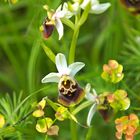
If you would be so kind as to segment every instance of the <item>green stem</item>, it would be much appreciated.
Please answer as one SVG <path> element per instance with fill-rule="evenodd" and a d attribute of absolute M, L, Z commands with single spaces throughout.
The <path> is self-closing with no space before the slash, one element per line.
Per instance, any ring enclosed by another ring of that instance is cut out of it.
<path fill-rule="evenodd" d="M 72 120 L 70 120 L 70 124 L 71 136 L 71 140 L 77 140 L 77 127 L 76 123 Z M 70 108 L 70 112 L 72 112 L 74 109 L 75 108 Z"/>
<path fill-rule="evenodd" d="M 46 135 L 45 138 L 45 140 L 48 140 L 48 135 Z"/>
<path fill-rule="evenodd" d="M 71 44 L 70 48 L 69 57 L 69 64 L 73 63 L 75 58 L 75 53 L 77 41 L 79 33 L 80 27 L 84 24 L 87 19 L 90 8 L 90 2 L 86 7 L 83 13 L 82 12 L 82 16 L 80 16 L 80 12 L 75 18 L 75 26 L 73 35 Z"/>
<path fill-rule="evenodd" d="M 70 122 L 71 134 L 72 140 L 78 140 L 77 137 L 77 127 L 76 123 L 72 120 L 70 120 Z"/>
<path fill-rule="evenodd" d="M 80 26 L 76 26 L 74 31 L 71 44 L 70 48 L 69 57 L 69 62 L 70 64 L 74 62 L 75 56 L 75 51 L 78 37 L 79 33 Z"/>
<path fill-rule="evenodd" d="M 75 18 L 75 22 L 74 31 L 70 47 L 69 56 L 69 64 L 73 63 L 75 59 L 75 54 L 76 46 L 79 34 L 79 32 L 81 25 L 83 25 L 85 22 L 87 18 L 90 6 L 90 3 L 86 8 L 82 15 L 83 16 L 80 16 L 80 12 Z M 72 120 L 70 122 L 71 134 L 72 140 L 76 140 L 78 139 L 77 136 L 77 127 L 76 123 Z M 70 112 L 72 112 L 74 109 L 75 108 L 70 108 Z M 80 111 L 80 108 L 78 111 L 74 111 L 76 112 Z"/>
<path fill-rule="evenodd" d="M 73 30 L 74 30 L 74 26 L 73 22 L 66 18 L 62 18 L 61 20 L 64 24 L 68 26 Z"/>
<path fill-rule="evenodd" d="M 93 127 L 90 127 L 88 130 L 86 137 L 86 140 L 91 140 L 93 133 Z"/>
<path fill-rule="evenodd" d="M 132 110 L 140 111 L 140 108 L 138 107 L 131 107 Z"/>

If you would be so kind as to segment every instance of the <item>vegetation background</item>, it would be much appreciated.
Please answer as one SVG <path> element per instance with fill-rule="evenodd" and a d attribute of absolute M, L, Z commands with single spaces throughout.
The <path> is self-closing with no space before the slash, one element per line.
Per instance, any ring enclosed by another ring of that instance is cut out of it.
<path fill-rule="evenodd" d="M 56 31 L 53 34 L 48 40 L 44 40 L 39 30 L 39 28 L 47 15 L 46 11 L 41 7 L 45 4 L 47 4 L 52 8 L 56 9 L 60 3 L 64 3 L 64 0 L 20 0 L 15 4 L 13 5 L 0 0 L 0 112 L 3 113 L 10 124 L 16 122 L 28 113 L 33 102 L 42 98 L 42 97 L 47 96 L 52 99 L 56 100 L 57 96 L 57 86 L 54 84 L 42 84 L 41 79 L 47 74 L 52 71 L 56 71 L 55 65 L 48 59 L 41 45 L 42 41 L 56 53 L 61 52 L 68 55 L 69 47 L 72 35 L 72 32 L 69 28 L 65 27 L 65 34 L 61 41 L 58 41 L 58 35 Z M 95 115 L 92 124 L 92 139 L 97 140 L 115 140 L 115 131 L 114 118 L 131 113 L 136 113 L 140 118 L 140 41 L 140 20 L 126 10 L 121 4 L 119 0 L 99 0 L 102 2 L 106 2 L 110 1 L 111 6 L 105 13 L 98 15 L 89 15 L 88 20 L 81 29 L 76 52 L 76 61 L 84 62 L 86 65 L 82 72 L 77 75 L 77 79 L 83 87 L 89 81 L 96 90 L 98 94 L 102 92 L 112 90 L 116 88 L 116 86 L 106 83 L 101 77 L 102 67 L 103 64 L 108 62 L 109 59 L 114 59 L 124 66 L 124 72 L 125 76 L 123 81 L 117 86 L 126 90 L 131 100 L 131 108 L 125 112 L 120 112 L 113 117 L 112 120 L 106 123 L 98 112 Z M 5 139 L 34 140 L 44 140 L 44 135 L 38 133 L 35 129 L 35 123 L 36 121 L 31 115 L 28 119 L 20 123 L 17 127 L 18 131 L 5 130 Z M 59 137 L 49 137 L 49 140 L 67 140 L 71 139 L 69 124 L 68 120 L 59 123 L 60 128 Z M 84 140 L 88 130 L 79 126 L 78 127 L 78 140 Z M 86 109 L 77 116 L 81 123 L 85 123 L 86 117 L 88 110 Z M 48 107 L 47 113 L 51 116 L 54 112 Z M 23 104 L 19 104 L 27 97 L 31 98 Z M 42 90 L 36 94 L 31 94 L 43 88 Z M 136 135 L 135 140 L 139 140 L 140 136 Z"/>

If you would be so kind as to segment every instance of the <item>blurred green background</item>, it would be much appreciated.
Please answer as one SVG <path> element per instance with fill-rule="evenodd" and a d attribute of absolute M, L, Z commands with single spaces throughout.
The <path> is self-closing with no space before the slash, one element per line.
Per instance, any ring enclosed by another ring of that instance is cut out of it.
<path fill-rule="evenodd" d="M 42 88 L 47 87 L 47 90 L 44 90 L 32 96 L 22 108 L 29 108 L 20 110 L 16 116 L 13 112 L 14 108 L 5 104 L 2 107 L 5 112 L 11 112 L 6 116 L 12 118 L 11 123 L 16 121 L 29 111 L 31 103 L 35 100 L 40 100 L 42 97 L 47 96 L 56 101 L 57 95 L 57 84 L 41 84 L 41 79 L 48 73 L 56 70 L 55 66 L 49 59 L 42 48 L 41 43 L 43 42 L 54 51 L 55 54 L 61 52 L 68 56 L 69 48 L 72 35 L 71 29 L 65 26 L 65 34 L 61 41 L 58 41 L 58 35 L 56 29 L 48 40 L 44 40 L 39 30 L 40 25 L 42 24 L 47 15 L 46 11 L 41 7 L 45 4 L 47 4 L 52 8 L 56 9 L 63 0 L 20 0 L 15 4 L 13 5 L 0 0 L 0 97 L 6 99 L 7 92 L 12 101 L 13 93 L 15 91 L 15 98 L 19 99 L 20 92 L 22 92 L 21 100 L 25 98 L 34 92 Z M 105 82 L 101 79 L 102 65 L 108 62 L 109 59 L 115 59 L 124 66 L 124 71 L 125 75 L 124 79 L 117 87 L 121 88 L 126 89 L 131 100 L 131 106 L 135 106 L 139 107 L 140 103 L 137 97 L 140 93 L 140 20 L 128 12 L 121 4 L 118 0 L 99 0 L 102 2 L 106 2 L 110 1 L 111 6 L 105 13 L 98 15 L 89 15 L 87 22 L 81 28 L 76 51 L 76 61 L 81 61 L 87 65 L 76 77 L 80 84 L 83 86 L 89 81 L 99 94 L 100 93 L 106 91 L 114 90 L 116 87 Z M 93 120 L 93 132 L 92 136 L 93 140 L 115 140 L 115 128 L 113 119 L 109 123 L 105 123 L 99 113 L 96 113 Z M 43 140 L 44 136 L 35 131 L 35 121 L 32 117 L 32 122 L 30 118 L 28 123 L 18 127 L 19 131 L 14 134 L 9 134 L 6 139 L 16 139 Z M 49 140 L 53 139 L 58 140 L 67 140 L 71 139 L 69 125 L 69 121 L 64 121 L 59 124 L 60 128 L 59 137 L 50 137 Z M 78 140 L 84 140 L 86 135 L 87 129 L 78 126 Z M 87 113 L 87 109 L 77 115 L 81 123 L 85 123 Z M 139 110 L 128 109 L 130 110 L 116 114 L 119 116 L 130 113 L 136 113 L 140 116 Z M 50 109 L 48 109 L 47 113 L 51 116 L 54 112 Z M 138 134 L 135 139 L 139 140 L 140 136 Z M 0 104 L 4 104 L 1 101 Z"/>

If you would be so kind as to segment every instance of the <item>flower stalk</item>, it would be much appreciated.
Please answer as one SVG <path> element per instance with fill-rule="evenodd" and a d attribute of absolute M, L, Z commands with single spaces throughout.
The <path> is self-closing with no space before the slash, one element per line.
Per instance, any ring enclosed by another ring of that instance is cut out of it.
<path fill-rule="evenodd" d="M 75 28 L 73 35 L 71 44 L 69 54 L 69 64 L 73 63 L 75 58 L 75 53 L 77 41 L 79 33 L 80 26 L 77 25 Z"/>

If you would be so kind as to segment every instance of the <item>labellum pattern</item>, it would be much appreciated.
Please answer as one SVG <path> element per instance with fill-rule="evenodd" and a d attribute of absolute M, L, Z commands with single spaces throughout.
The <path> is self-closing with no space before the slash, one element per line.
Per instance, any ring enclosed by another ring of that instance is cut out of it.
<path fill-rule="evenodd" d="M 50 22 L 48 18 L 46 18 L 42 26 L 43 28 L 43 30 L 42 30 L 44 38 L 46 38 L 46 39 L 50 37 L 51 36 L 54 29 L 54 25 L 51 21 Z"/>
<path fill-rule="evenodd" d="M 64 105 L 65 106 L 72 106 L 79 103 L 83 98 L 85 94 L 84 90 L 80 87 L 76 81 L 69 76 L 65 75 L 60 79 L 58 86 L 59 92 L 58 102 Z"/>
<path fill-rule="evenodd" d="M 140 14 L 140 0 L 121 0 L 122 4 L 133 14 L 136 15 Z"/>

